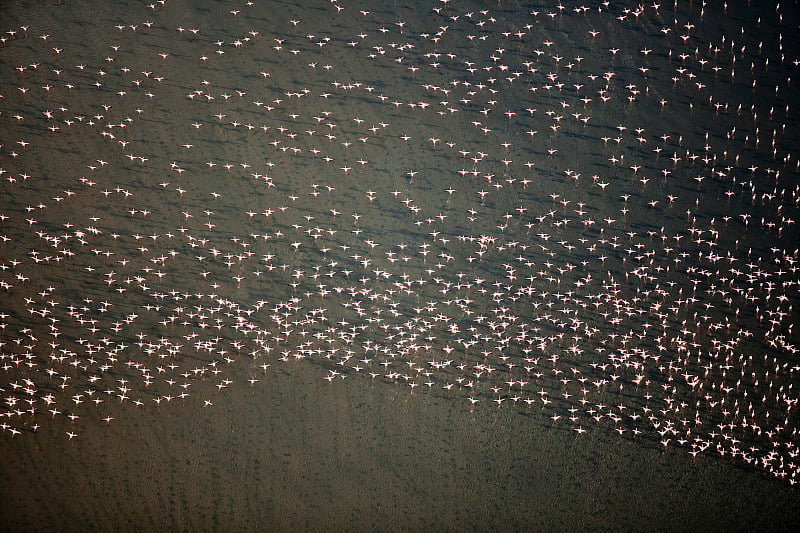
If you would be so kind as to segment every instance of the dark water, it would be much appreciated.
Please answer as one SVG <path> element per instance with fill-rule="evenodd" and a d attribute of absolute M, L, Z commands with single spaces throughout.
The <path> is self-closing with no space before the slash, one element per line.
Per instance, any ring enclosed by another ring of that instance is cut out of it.
<path fill-rule="evenodd" d="M 745 2 L 557 5 L 520 3 L 166 2 L 7 2 L 0 8 L 0 197 L 3 423 L 2 520 L 7 529 L 122 530 L 360 530 L 791 529 L 798 524 L 797 303 L 798 134 L 797 129 L 798 5 Z"/>

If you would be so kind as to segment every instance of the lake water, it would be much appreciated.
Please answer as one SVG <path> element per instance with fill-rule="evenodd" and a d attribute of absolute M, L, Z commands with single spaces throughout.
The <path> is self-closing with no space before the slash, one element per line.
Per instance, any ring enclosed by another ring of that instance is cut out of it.
<path fill-rule="evenodd" d="M 5 2 L 0 14 L 0 297 L 0 387 L 3 393 L 2 522 L 6 530 L 644 530 L 793 530 L 799 525 L 797 403 L 798 205 L 798 6 L 757 2 L 600 3 L 231 1 Z"/>

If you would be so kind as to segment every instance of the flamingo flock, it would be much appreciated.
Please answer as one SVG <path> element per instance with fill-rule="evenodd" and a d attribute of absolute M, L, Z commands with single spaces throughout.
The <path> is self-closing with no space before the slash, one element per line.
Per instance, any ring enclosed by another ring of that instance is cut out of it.
<path fill-rule="evenodd" d="M 217 2 L 202 11 L 177 0 L 160 0 L 125 10 L 119 19 L 98 15 L 82 35 L 37 25 L 37 18 L 3 22 L 0 50 L 0 426 L 3 440 L 53 437 L 80 443 L 85 425 L 113 425 L 129 408 L 147 409 L 157 418 L 166 406 L 196 401 L 207 407 L 234 381 L 267 388 L 274 371 L 310 364 L 324 368 L 323 388 L 350 379 L 411 395 L 436 394 L 469 409 L 523 411 L 531 416 L 519 422 L 583 433 L 606 432 L 649 446 L 719 457 L 794 484 L 799 480 L 798 389 L 798 210 L 800 203 L 796 75 L 800 61 L 791 7 L 755 8 L 747 2 L 589 2 L 533 6 L 439 0 L 403 8 L 368 2 L 310 1 L 294 7 L 266 0 Z"/>

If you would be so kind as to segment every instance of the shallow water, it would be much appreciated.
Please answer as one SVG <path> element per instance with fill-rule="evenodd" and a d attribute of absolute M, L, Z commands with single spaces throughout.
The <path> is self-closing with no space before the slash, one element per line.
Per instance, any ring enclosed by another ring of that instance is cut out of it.
<path fill-rule="evenodd" d="M 798 172 L 796 94 L 797 6 L 699 4 L 554 6 L 508 2 L 387 4 L 319 2 L 167 2 L 9 3 L 0 18 L 5 40 L 0 52 L 3 304 L 3 512 L 8 529 L 122 530 L 303 529 L 788 529 L 797 522 L 796 348 Z"/>

